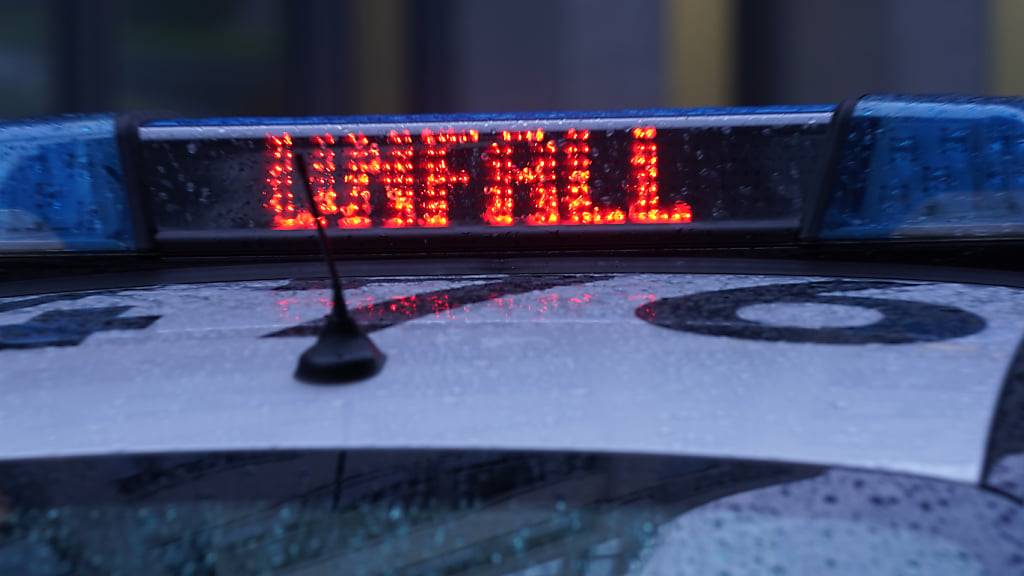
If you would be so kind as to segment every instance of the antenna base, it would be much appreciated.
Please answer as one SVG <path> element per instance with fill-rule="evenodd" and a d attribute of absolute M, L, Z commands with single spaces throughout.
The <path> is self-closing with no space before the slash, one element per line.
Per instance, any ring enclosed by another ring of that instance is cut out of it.
<path fill-rule="evenodd" d="M 298 379 L 311 383 L 322 384 L 340 384 L 351 383 L 372 377 L 379 372 L 385 363 L 386 357 L 376 346 L 369 337 L 361 331 L 351 318 L 333 313 L 326 317 L 326 323 L 315 344 L 304 352 L 300 358 L 295 374 Z"/>

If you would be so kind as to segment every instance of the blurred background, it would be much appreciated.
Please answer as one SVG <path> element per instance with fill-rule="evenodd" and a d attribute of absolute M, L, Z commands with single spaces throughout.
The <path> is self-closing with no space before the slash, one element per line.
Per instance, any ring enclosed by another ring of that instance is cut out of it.
<path fill-rule="evenodd" d="M 1024 0 L 349 0 L 0 0 L 0 117 L 9 118 L 71 112 L 150 110 L 185 115 L 279 115 L 503 111 L 834 102 L 866 92 L 947 92 L 999 94 L 1024 93 Z"/>

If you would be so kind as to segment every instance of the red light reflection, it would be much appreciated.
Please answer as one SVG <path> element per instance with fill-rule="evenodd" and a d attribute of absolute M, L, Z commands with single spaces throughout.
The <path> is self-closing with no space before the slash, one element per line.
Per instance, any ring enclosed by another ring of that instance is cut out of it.
<path fill-rule="evenodd" d="M 496 290 L 480 302 L 457 304 L 453 302 L 457 289 L 420 294 L 394 294 L 381 298 L 366 294 L 358 296 L 347 295 L 353 316 L 359 323 L 368 325 L 391 324 L 397 319 L 407 320 L 432 317 L 439 320 L 454 321 L 466 320 L 487 309 L 496 310 L 506 319 L 539 320 L 556 314 L 568 318 L 578 316 L 589 306 L 601 300 L 589 291 L 568 291 L 524 294 L 504 294 Z M 300 317 L 297 311 L 303 305 L 315 303 L 317 308 L 328 313 L 332 304 L 326 290 L 284 298 L 275 299 L 279 319 L 292 322 Z M 649 293 L 626 295 L 629 311 L 657 299 L 656 295 Z"/>
<path fill-rule="evenodd" d="M 628 301 L 635 304 L 636 308 L 642 319 L 650 321 L 654 319 L 655 313 L 653 309 L 644 305 L 657 301 L 657 295 L 650 293 L 646 293 L 644 294 L 633 294 L 628 297 Z"/>

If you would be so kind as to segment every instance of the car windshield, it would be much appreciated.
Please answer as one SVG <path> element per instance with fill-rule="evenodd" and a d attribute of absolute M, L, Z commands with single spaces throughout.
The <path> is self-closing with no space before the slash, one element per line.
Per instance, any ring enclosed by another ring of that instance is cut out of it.
<path fill-rule="evenodd" d="M 92 457 L 8 462 L 0 465 L 0 572 L 24 574 L 550 574 L 874 574 L 1012 574 L 1024 568 L 1024 516 L 1015 502 L 970 487 L 912 477 L 827 468 L 693 458 L 577 453 L 390 451 L 255 451 L 251 452 Z"/>

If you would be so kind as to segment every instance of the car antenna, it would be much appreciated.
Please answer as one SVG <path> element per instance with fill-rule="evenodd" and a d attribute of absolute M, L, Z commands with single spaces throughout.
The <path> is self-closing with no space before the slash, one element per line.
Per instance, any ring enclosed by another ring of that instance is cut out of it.
<path fill-rule="evenodd" d="M 350 383 L 371 377 L 380 371 L 385 361 L 386 357 L 359 327 L 348 312 L 340 279 L 332 259 L 327 235 L 323 226 L 321 213 L 312 193 L 305 159 L 302 154 L 296 154 L 296 169 L 315 221 L 321 251 L 328 269 L 332 287 L 332 310 L 328 315 L 315 344 L 301 355 L 295 374 L 298 379 L 311 383 L 332 384 Z"/>

